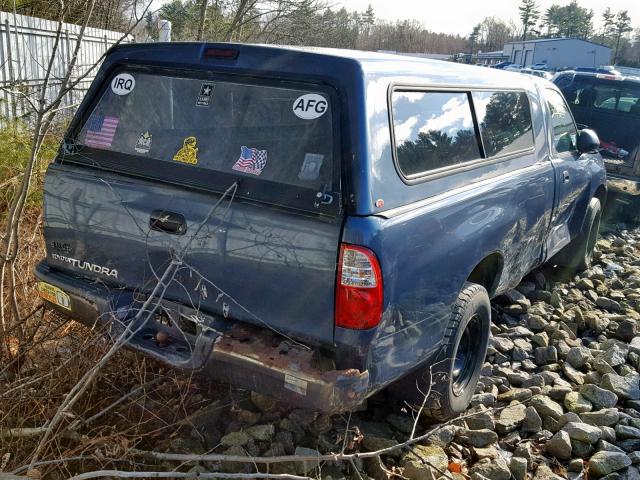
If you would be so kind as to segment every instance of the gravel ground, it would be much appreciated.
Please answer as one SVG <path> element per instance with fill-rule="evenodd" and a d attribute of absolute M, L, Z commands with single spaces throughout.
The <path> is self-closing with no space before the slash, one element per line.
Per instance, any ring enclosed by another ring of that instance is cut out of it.
<path fill-rule="evenodd" d="M 640 230 L 624 231 L 608 233 L 598 243 L 594 268 L 575 277 L 563 278 L 560 272 L 549 270 L 533 273 L 515 289 L 494 300 L 492 338 L 479 385 L 465 418 L 442 426 L 428 441 L 375 459 L 360 460 L 352 464 L 276 464 L 271 472 L 306 474 L 323 478 L 407 478 L 413 480 L 445 478 L 505 480 L 577 478 L 640 479 L 640 257 Z M 190 434 L 173 440 L 170 450 L 192 453 L 212 452 L 251 456 L 340 452 L 373 451 L 407 440 L 414 423 L 412 410 L 380 394 L 369 400 L 366 409 L 351 415 L 326 416 L 309 411 L 288 409 L 269 397 L 253 393 L 229 408 L 220 408 L 228 399 L 219 399 L 196 414 Z M 193 471 L 209 471 L 213 468 L 250 471 L 250 467 L 200 463 Z M 434 427 L 422 418 L 417 433 Z"/>

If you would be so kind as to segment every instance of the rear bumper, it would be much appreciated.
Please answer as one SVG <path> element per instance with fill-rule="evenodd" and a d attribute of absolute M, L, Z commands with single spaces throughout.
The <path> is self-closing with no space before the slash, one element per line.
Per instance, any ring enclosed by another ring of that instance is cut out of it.
<path fill-rule="evenodd" d="M 609 191 L 635 196 L 640 196 L 640 178 L 621 176 L 607 173 L 607 186 Z"/>
<path fill-rule="evenodd" d="M 108 290 L 104 285 L 90 283 L 50 268 L 44 261 L 36 267 L 35 274 L 39 281 L 56 287 L 66 295 L 69 305 L 64 307 L 45 299 L 46 303 L 56 310 L 88 326 L 103 326 L 107 335 L 115 338 L 127 329 L 131 333 L 127 346 L 175 367 L 197 371 L 212 378 L 230 383 L 237 386 L 270 395 L 293 405 L 333 413 L 352 410 L 362 402 L 369 393 L 369 372 L 352 369 L 336 370 L 334 361 L 319 350 L 292 341 L 268 329 L 251 326 L 204 314 L 174 302 L 164 301 L 153 315 L 138 314 L 140 305 L 129 291 Z M 158 343 L 158 332 L 162 332 L 162 345 Z"/>

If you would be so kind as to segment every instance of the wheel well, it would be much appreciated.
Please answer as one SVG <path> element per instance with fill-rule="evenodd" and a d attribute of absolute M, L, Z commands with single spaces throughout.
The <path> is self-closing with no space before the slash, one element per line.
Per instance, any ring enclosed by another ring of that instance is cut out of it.
<path fill-rule="evenodd" d="M 487 291 L 490 298 L 494 295 L 498 285 L 498 281 L 503 267 L 503 257 L 498 253 L 494 252 L 486 257 L 476 266 L 468 277 L 468 281 L 474 283 L 482 285 Z"/>
<path fill-rule="evenodd" d="M 595 199 L 597 197 L 600 202 L 602 208 L 604 208 L 604 206 L 606 199 L 607 193 L 606 189 L 604 185 L 599 185 L 594 195 Z"/>

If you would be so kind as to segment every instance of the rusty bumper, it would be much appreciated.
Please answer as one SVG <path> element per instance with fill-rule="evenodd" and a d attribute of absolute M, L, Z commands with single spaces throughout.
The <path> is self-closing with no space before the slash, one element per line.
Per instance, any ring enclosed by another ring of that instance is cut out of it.
<path fill-rule="evenodd" d="M 293 405 L 331 413 L 349 411 L 358 406 L 370 393 L 368 372 L 355 369 L 337 370 L 330 354 L 318 348 L 311 347 L 266 328 L 248 325 L 209 315 L 174 302 L 164 301 L 152 316 L 146 315 L 135 318 L 141 302 L 123 290 L 115 293 L 97 284 L 88 284 L 81 279 L 52 270 L 43 262 L 35 269 L 38 280 L 63 292 L 69 304 L 63 307 L 55 303 L 55 298 L 44 297 L 46 303 L 60 312 L 88 326 L 103 325 L 107 334 L 114 338 L 127 329 L 135 333 L 129 339 L 127 346 L 175 367 L 195 371 L 240 387 L 269 395 Z"/>

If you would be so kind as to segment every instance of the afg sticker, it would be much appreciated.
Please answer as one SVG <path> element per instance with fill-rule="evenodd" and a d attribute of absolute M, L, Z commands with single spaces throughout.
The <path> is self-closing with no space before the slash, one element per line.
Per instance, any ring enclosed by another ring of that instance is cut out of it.
<path fill-rule="evenodd" d="M 122 73 L 117 75 L 112 79 L 111 84 L 111 88 L 113 92 L 118 95 L 127 95 L 134 89 L 135 85 L 135 80 L 133 76 L 127 73 Z"/>
<path fill-rule="evenodd" d="M 47 283 L 43 282 L 39 282 L 38 285 L 39 296 L 44 299 L 52 303 L 68 310 L 71 310 L 71 306 L 70 297 L 63 291 L 57 287 Z"/>
<path fill-rule="evenodd" d="M 151 147 L 152 139 L 152 135 L 147 131 L 140 135 L 138 139 L 134 148 L 137 153 L 145 154 L 148 153 Z"/>
<path fill-rule="evenodd" d="M 184 139 L 183 143 L 183 147 L 180 148 L 173 158 L 174 161 L 195 165 L 198 163 L 197 154 L 198 150 L 197 145 L 197 140 L 195 136 L 191 136 Z"/>
<path fill-rule="evenodd" d="M 322 95 L 316 94 L 305 94 L 296 99 L 293 104 L 293 113 L 298 117 L 302 119 L 315 119 L 320 117 L 328 110 L 328 102 Z"/>

